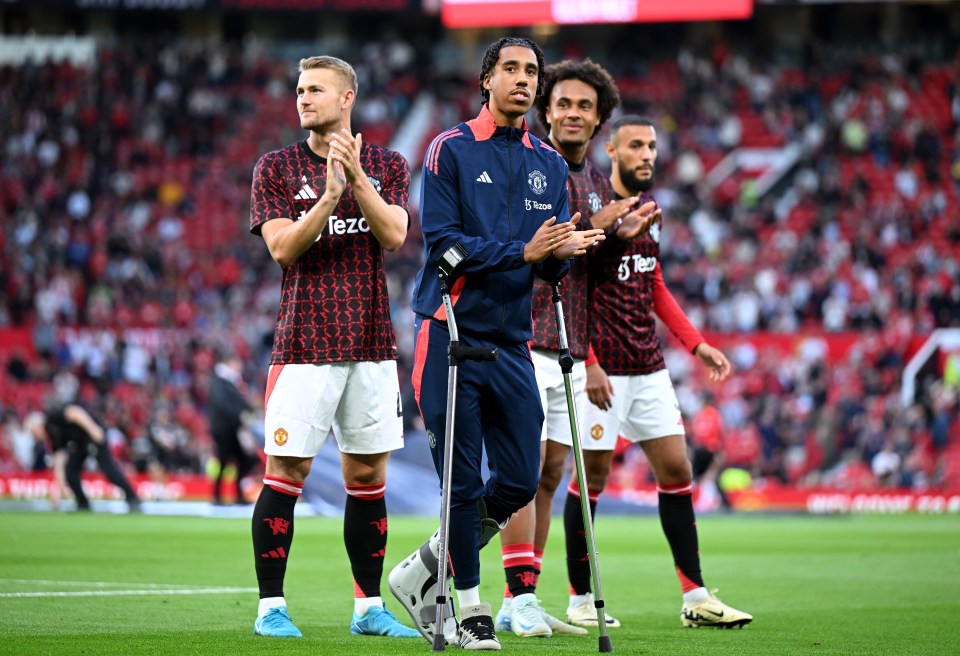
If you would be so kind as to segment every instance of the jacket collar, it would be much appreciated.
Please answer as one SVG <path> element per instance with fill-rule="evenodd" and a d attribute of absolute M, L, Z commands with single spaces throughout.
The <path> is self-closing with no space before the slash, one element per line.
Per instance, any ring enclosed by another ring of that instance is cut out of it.
<path fill-rule="evenodd" d="M 523 118 L 521 128 L 515 128 L 495 125 L 493 116 L 489 110 L 488 103 L 484 103 L 483 107 L 477 117 L 467 122 L 467 125 L 473 134 L 476 141 L 484 141 L 490 139 L 498 129 L 503 133 L 515 130 L 522 132 L 521 139 L 525 146 L 533 148 L 526 120 L 527 119 Z"/>

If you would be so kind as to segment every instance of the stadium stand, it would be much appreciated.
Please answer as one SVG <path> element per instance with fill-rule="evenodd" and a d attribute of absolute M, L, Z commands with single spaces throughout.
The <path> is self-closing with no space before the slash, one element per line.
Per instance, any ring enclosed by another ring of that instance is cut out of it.
<path fill-rule="evenodd" d="M 937 38 L 903 40 L 897 52 L 828 38 L 792 55 L 736 51 L 736 27 L 719 28 L 709 41 L 650 51 L 640 64 L 624 55 L 623 39 L 548 42 L 548 56 L 590 55 L 616 72 L 626 110 L 647 113 L 659 124 L 660 166 L 656 195 L 666 212 L 663 267 L 668 284 L 693 321 L 730 355 L 738 374 L 714 394 L 723 421 L 726 464 L 778 484 L 960 489 L 960 397 L 940 358 L 924 368 L 917 403 L 905 407 L 898 398 L 902 366 L 933 328 L 960 326 L 960 50 L 941 25 L 923 23 Z M 41 407 L 55 373 L 66 370 L 80 377 L 82 398 L 116 429 L 112 443 L 119 459 L 139 471 L 202 472 L 212 453 L 202 408 L 217 349 L 228 347 L 245 358 L 251 398 L 260 397 L 279 295 L 279 271 L 261 242 L 246 233 L 250 177 L 256 155 L 299 138 L 293 120 L 294 46 L 147 35 L 95 39 L 94 57 L 87 39 L 73 56 L 50 50 L 37 62 L 5 52 L 0 69 L 4 161 L 0 184 L 0 253 L 0 410 L 3 422 L 0 470 L 21 472 L 46 466 L 21 426 L 28 413 Z M 473 69 L 452 64 L 450 54 L 476 45 L 456 38 L 403 40 L 387 29 L 379 39 L 357 24 L 338 52 L 356 65 L 363 90 L 355 127 L 370 141 L 387 144 L 402 131 L 415 170 L 429 135 L 474 113 L 479 101 Z M 421 253 L 415 206 L 407 244 L 387 258 L 409 437 L 421 431 L 409 384 L 413 342 L 409 295 Z M 690 429 L 702 406 L 706 382 L 666 333 L 667 358 Z M 648 474 L 641 455 L 623 452 L 617 481 L 644 481 Z M 732 154 L 748 154 L 714 185 L 705 182 Z M 774 170 L 788 146 L 797 152 L 786 170 Z M 607 166 L 598 143 L 595 161 Z"/>

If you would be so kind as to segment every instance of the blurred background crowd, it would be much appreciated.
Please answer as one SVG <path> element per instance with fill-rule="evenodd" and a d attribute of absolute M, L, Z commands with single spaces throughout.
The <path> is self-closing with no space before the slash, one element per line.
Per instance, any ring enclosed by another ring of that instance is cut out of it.
<path fill-rule="evenodd" d="M 715 387 L 665 331 L 661 333 L 692 441 L 717 445 L 726 463 L 768 483 L 854 487 L 960 488 L 960 350 L 921 367 L 913 400 L 901 395 L 904 366 L 934 329 L 960 327 L 960 8 L 898 4 L 896 13 L 867 6 L 759 10 L 750 22 L 534 29 L 549 61 L 590 56 L 613 73 L 622 93 L 622 111 L 646 114 L 657 124 L 659 153 L 656 197 L 664 210 L 662 264 L 666 281 L 688 315 L 734 362 L 735 376 Z M 423 433 L 410 387 L 413 341 L 409 297 L 422 254 L 417 219 L 418 171 L 425 146 L 437 131 L 477 114 L 480 53 L 493 34 L 443 32 L 434 16 L 339 16 L 335 26 L 305 39 L 294 17 L 275 17 L 271 38 L 233 21 L 216 30 L 183 30 L 183 17 L 150 14 L 103 18 L 86 29 L 69 15 L 50 20 L 50 36 L 68 44 L 45 58 L 0 52 L 0 336 L 0 472 L 45 468 L 45 451 L 22 426 L 27 414 L 41 409 L 65 372 L 80 380 L 80 399 L 108 426 L 111 449 L 128 470 L 163 474 L 206 472 L 213 450 L 205 409 L 214 365 L 231 354 L 242 358 L 244 389 L 253 403 L 261 403 L 279 298 L 280 271 L 261 240 L 247 233 L 251 174 L 258 155 L 301 138 L 295 110 L 296 63 L 301 56 L 330 53 L 354 63 L 361 84 L 353 126 L 366 140 L 400 150 L 415 171 L 408 242 L 386 260 L 397 336 L 408 445 Z M 615 477 L 625 485 L 649 476 L 640 450 L 625 451 Z M 6 9 L 0 42 L 26 33 L 30 14 Z M 610 170 L 599 136 L 591 156 L 602 170 Z M 104 24 L 122 18 L 129 29 L 110 31 Z"/>

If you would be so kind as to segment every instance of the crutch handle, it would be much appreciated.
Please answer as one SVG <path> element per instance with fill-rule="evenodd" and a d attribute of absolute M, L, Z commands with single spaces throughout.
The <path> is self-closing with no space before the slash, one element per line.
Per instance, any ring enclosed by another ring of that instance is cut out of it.
<path fill-rule="evenodd" d="M 496 361 L 499 356 L 499 352 L 497 348 L 468 347 L 457 344 L 450 347 L 450 357 L 458 363 L 466 361 Z"/>

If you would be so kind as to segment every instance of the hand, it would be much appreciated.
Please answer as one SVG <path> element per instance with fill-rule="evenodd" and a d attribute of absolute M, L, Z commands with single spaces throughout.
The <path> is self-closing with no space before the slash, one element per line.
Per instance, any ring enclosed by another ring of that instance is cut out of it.
<path fill-rule="evenodd" d="M 328 142 L 329 146 L 328 161 L 332 159 L 341 165 L 347 181 L 354 185 L 358 179 L 366 178 L 360 162 L 360 155 L 362 147 L 362 135 L 358 132 L 355 137 L 350 135 L 348 129 L 344 128 L 340 131 L 328 134 Z"/>
<path fill-rule="evenodd" d="M 609 410 L 612 406 L 612 398 L 614 394 L 613 388 L 605 371 L 597 362 L 586 367 L 587 381 L 586 379 L 585 391 L 591 403 L 603 410 Z"/>
<path fill-rule="evenodd" d="M 576 229 L 576 224 L 580 218 L 579 212 L 573 216 L 569 222 L 557 224 L 556 217 L 552 217 L 543 223 L 531 239 L 523 248 L 524 261 L 528 263 L 538 263 L 542 261 L 572 238 L 572 234 Z"/>
<path fill-rule="evenodd" d="M 709 379 L 713 382 L 721 382 L 729 376 L 732 370 L 730 363 L 723 353 L 705 342 L 701 342 L 694 350 L 694 355 L 709 369 Z"/>
<path fill-rule="evenodd" d="M 647 232 L 655 222 L 660 220 L 662 213 L 660 209 L 656 207 L 656 201 L 649 201 L 635 210 L 626 215 L 622 220 L 620 225 L 617 230 L 617 236 L 622 240 L 631 240 Z"/>
<path fill-rule="evenodd" d="M 632 196 L 627 198 L 619 199 L 612 201 L 590 217 L 591 224 L 596 228 L 606 229 L 613 225 L 617 220 L 635 208 L 639 201 L 638 196 Z"/>
<path fill-rule="evenodd" d="M 327 161 L 327 172 L 325 194 L 331 196 L 335 199 L 339 199 L 343 193 L 346 186 L 346 179 L 344 169 L 342 165 L 334 155 L 334 150 L 332 146 L 328 152 Z"/>
<path fill-rule="evenodd" d="M 589 249 L 601 241 L 605 239 L 604 231 L 599 229 L 583 230 L 574 231 L 569 240 L 554 251 L 554 257 L 561 260 L 566 260 L 572 257 L 586 254 Z"/>

